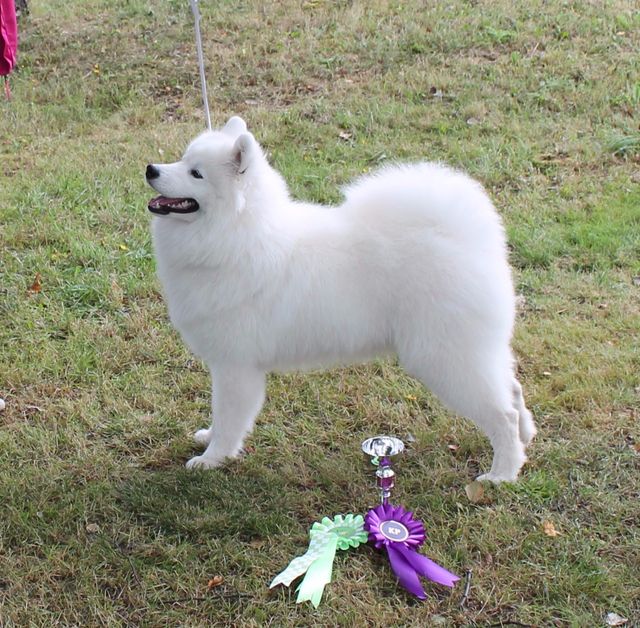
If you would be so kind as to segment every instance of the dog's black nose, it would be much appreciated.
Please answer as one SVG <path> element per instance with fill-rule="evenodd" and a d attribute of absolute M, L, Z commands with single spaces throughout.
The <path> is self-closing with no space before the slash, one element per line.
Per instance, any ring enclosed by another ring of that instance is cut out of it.
<path fill-rule="evenodd" d="M 147 180 L 151 180 L 159 177 L 160 175 L 160 171 L 154 166 L 150 164 L 148 164 L 146 170 L 146 178 Z"/>

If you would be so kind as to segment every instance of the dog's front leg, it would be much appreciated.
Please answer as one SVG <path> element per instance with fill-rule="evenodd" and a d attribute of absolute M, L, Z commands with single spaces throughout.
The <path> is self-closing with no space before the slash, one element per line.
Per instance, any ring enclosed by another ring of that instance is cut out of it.
<path fill-rule="evenodd" d="M 188 461 L 187 468 L 211 468 L 219 465 L 227 458 L 237 456 L 241 449 L 244 439 L 250 432 L 263 404 L 265 395 L 265 373 L 252 368 L 238 367 L 216 367 L 210 367 L 212 378 L 212 411 L 213 419 L 212 426 L 206 430 L 199 430 L 195 436 L 197 442 L 208 443 L 207 448 L 201 456 L 197 456 Z"/>

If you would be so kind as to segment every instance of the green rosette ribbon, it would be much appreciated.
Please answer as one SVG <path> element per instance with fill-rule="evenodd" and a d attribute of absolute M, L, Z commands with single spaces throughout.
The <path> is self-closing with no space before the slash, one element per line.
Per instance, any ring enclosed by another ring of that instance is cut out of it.
<path fill-rule="evenodd" d="M 336 515 L 333 520 L 326 516 L 319 522 L 314 523 L 310 531 L 310 542 L 306 553 L 293 559 L 284 571 L 276 576 L 270 584 L 270 589 L 280 584 L 289 586 L 294 579 L 307 572 L 298 589 L 297 603 L 309 601 L 317 608 L 320 603 L 325 586 L 331 581 L 333 562 L 337 550 L 346 550 L 367 542 L 368 535 L 364 528 L 364 518 L 360 515 L 346 514 L 348 515 Z"/>

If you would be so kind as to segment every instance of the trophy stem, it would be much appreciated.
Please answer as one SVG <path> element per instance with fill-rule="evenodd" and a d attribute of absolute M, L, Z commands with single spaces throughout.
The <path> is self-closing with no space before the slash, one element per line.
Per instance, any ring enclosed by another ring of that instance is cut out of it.
<path fill-rule="evenodd" d="M 404 445 L 401 440 L 394 437 L 380 435 L 366 440 L 362 444 L 362 450 L 367 454 L 373 458 L 373 461 L 378 467 L 376 471 L 376 484 L 380 494 L 380 500 L 381 504 L 386 506 L 389 502 L 391 491 L 395 484 L 395 473 L 391 467 L 391 456 L 398 454 L 404 449 Z"/>
<path fill-rule="evenodd" d="M 383 505 L 387 505 L 389 503 L 389 499 L 391 495 L 391 490 L 395 484 L 395 472 L 391 469 L 391 465 L 390 461 L 387 457 L 383 457 L 379 462 L 379 466 L 376 472 L 377 485 L 380 492 L 380 500 Z"/>

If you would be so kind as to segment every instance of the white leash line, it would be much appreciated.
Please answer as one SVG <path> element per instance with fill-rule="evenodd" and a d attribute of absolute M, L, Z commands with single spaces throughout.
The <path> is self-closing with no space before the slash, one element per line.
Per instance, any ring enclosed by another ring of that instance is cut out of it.
<path fill-rule="evenodd" d="M 200 16 L 198 6 L 198 0 L 190 0 L 191 9 L 195 20 L 196 44 L 197 48 L 198 62 L 203 100 L 208 130 L 212 130 L 211 120 L 210 116 L 207 91 L 202 44 L 200 29 Z"/>

